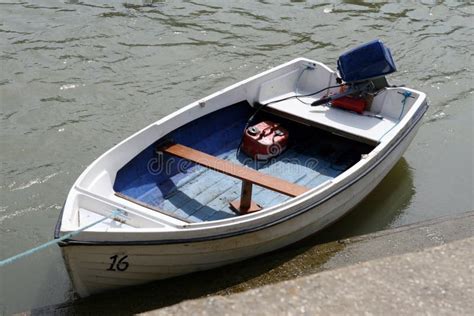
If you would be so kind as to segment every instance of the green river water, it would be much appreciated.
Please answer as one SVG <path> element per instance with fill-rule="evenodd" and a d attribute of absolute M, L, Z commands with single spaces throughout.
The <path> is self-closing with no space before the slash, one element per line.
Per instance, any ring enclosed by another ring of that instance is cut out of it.
<path fill-rule="evenodd" d="M 105 298 L 111 311 L 143 311 L 133 299 L 139 297 L 155 303 L 153 307 L 165 306 L 186 299 L 215 293 L 224 294 L 310 273 L 331 255 L 311 252 L 311 246 L 323 242 L 472 210 L 474 169 L 473 154 L 473 50 L 474 6 L 467 1 L 251 1 L 64 1 L 7 1 L 0 3 L 0 260 L 52 239 L 54 226 L 69 188 L 88 164 L 113 145 L 145 126 L 193 101 L 264 70 L 300 56 L 318 60 L 334 68 L 338 55 L 351 47 L 375 38 L 381 39 L 390 47 L 399 70 L 389 78 L 392 84 L 405 84 L 428 94 L 431 106 L 417 136 L 402 159 L 376 189 L 353 212 L 321 234 L 288 249 L 247 262 L 244 269 L 232 268 L 162 282 L 136 291 L 134 295 L 120 292 Z M 57 246 L 0 269 L 0 313 L 8 314 L 54 304 L 70 302 L 73 291 Z M 101 312 L 88 300 L 74 304 L 90 304 L 90 312 Z"/>

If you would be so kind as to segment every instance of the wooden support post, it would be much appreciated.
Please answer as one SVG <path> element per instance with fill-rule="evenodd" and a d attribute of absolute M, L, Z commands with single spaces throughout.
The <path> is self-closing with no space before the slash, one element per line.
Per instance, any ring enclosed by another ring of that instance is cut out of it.
<path fill-rule="evenodd" d="M 252 183 L 248 181 L 244 180 L 242 182 L 241 192 L 240 209 L 241 211 L 245 211 L 249 209 L 251 205 L 252 189 Z"/>
<path fill-rule="evenodd" d="M 239 214 L 245 214 L 258 211 L 262 208 L 257 204 L 252 201 L 252 182 L 246 180 L 242 180 L 241 195 L 241 199 L 230 202 L 230 205 L 233 210 Z"/>

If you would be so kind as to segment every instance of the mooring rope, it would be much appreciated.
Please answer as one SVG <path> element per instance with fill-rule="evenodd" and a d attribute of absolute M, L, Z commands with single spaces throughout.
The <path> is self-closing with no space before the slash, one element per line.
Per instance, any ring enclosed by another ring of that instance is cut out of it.
<path fill-rule="evenodd" d="M 402 108 L 397 121 L 394 125 L 379 138 L 379 141 L 386 135 L 396 127 L 400 122 L 403 116 L 404 110 L 405 112 L 406 103 L 408 98 L 412 97 L 412 93 L 408 91 L 404 91 L 403 93 L 401 92 L 398 93 L 404 96 L 401 102 L 402 106 Z"/>
<path fill-rule="evenodd" d="M 10 264 L 16 261 L 21 258 L 31 255 L 52 245 L 57 244 L 62 241 L 70 238 L 77 235 L 83 231 L 96 225 L 108 219 L 118 216 L 124 216 L 124 213 L 120 210 L 117 209 L 107 216 L 90 224 L 78 229 L 63 236 L 57 239 L 54 239 L 47 242 L 34 248 L 28 250 L 6 259 L 0 261 L 0 267 Z"/>

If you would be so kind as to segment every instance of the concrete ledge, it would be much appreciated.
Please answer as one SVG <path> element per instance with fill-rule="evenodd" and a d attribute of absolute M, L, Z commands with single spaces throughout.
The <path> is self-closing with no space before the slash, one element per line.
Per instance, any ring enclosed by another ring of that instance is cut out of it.
<path fill-rule="evenodd" d="M 408 315 L 418 314 L 449 315 L 457 314 L 474 315 L 474 237 L 462 240 L 418 252 L 379 259 L 272 285 L 225 297 L 219 296 L 189 301 L 159 310 L 145 313 L 142 315 L 178 315 L 182 314 L 203 315 L 282 315 L 305 314 L 309 315 L 346 314 L 370 314 L 383 315 L 387 314 Z"/>
<path fill-rule="evenodd" d="M 330 271 L 338 272 L 362 266 L 361 262 L 374 262 L 390 256 L 385 267 L 390 273 L 398 269 L 406 253 L 416 257 L 417 253 L 425 249 L 448 244 L 461 240 L 474 237 L 474 210 L 459 215 L 440 218 L 365 235 L 321 244 L 321 234 L 315 235 L 303 241 L 286 248 L 236 264 L 220 268 L 113 292 L 109 292 L 84 299 L 36 309 L 23 313 L 27 315 L 112 314 L 133 314 L 146 312 L 157 313 L 160 308 L 165 308 L 162 313 L 169 314 L 193 304 L 192 314 L 208 315 L 217 312 L 213 308 L 214 304 L 226 304 L 226 314 L 270 314 L 277 310 L 277 314 L 312 314 L 319 310 L 330 312 L 328 304 L 351 306 L 345 300 L 350 300 L 360 308 L 347 307 L 342 313 L 353 313 L 371 309 L 373 304 L 357 297 L 361 292 L 379 302 L 378 292 L 383 288 L 373 288 L 368 280 L 372 280 L 370 275 L 351 278 L 349 273 L 343 275 L 347 283 L 354 282 L 352 292 L 346 293 L 344 284 L 334 283 L 342 288 L 331 290 L 331 283 L 320 283 L 317 288 L 304 285 L 305 279 L 318 277 Z M 453 265 L 451 278 L 467 278 L 472 292 L 472 275 L 465 275 L 466 271 Z M 392 292 L 386 299 L 396 302 L 397 310 L 405 308 L 405 297 Z M 442 259 L 439 267 L 437 262 L 416 263 L 421 265 L 420 270 L 442 269 Z M 409 276 L 400 273 L 400 286 L 408 288 Z M 243 294 L 234 294 L 257 288 L 261 288 L 248 293 L 256 302 L 252 301 Z M 465 244 L 464 252 L 469 253 L 473 252 L 472 245 Z M 320 292 L 325 297 L 312 296 L 306 292 Z M 399 285 L 394 285 L 384 292 L 395 290 Z M 285 284 L 295 282 L 293 288 L 287 288 Z M 366 274 L 372 274 L 371 268 L 367 268 Z M 422 278 L 425 272 L 421 271 L 419 275 Z M 274 284 L 286 280 L 294 281 Z M 420 299 L 421 304 L 428 304 Z"/>

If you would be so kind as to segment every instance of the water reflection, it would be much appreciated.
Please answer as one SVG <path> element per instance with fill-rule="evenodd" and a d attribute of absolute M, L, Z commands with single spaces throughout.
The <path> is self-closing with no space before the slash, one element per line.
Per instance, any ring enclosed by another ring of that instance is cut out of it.
<path fill-rule="evenodd" d="M 390 224 L 397 220 L 409 206 L 413 197 L 416 193 L 413 181 L 413 173 L 405 158 L 402 158 L 376 188 L 359 204 L 347 215 L 336 223 L 323 231 L 317 236 L 317 240 L 323 242 L 345 238 L 352 236 L 373 232 L 391 227 Z"/>

